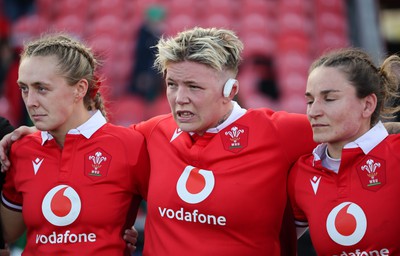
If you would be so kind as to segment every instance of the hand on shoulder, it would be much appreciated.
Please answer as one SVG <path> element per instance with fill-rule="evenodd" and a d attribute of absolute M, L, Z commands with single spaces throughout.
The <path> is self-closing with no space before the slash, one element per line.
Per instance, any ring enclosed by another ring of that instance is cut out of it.
<path fill-rule="evenodd" d="M 3 137 L 0 142 L 0 155 L 1 171 L 4 172 L 9 170 L 11 164 L 8 158 L 8 153 L 11 146 L 13 142 L 17 140 L 26 135 L 33 133 L 37 131 L 36 127 L 21 126 L 9 134 L 8 134 Z"/>

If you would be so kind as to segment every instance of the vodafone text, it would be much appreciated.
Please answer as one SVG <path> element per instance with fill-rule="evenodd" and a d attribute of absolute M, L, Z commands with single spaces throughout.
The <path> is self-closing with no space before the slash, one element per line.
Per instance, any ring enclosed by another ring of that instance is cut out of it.
<path fill-rule="evenodd" d="M 36 243 L 39 244 L 46 244 L 48 243 L 53 244 L 74 243 L 96 242 L 96 234 L 92 233 L 86 234 L 87 233 L 75 234 L 70 232 L 70 230 L 67 230 L 63 233 L 57 233 L 54 231 L 49 235 L 37 234 L 36 237 Z"/>
<path fill-rule="evenodd" d="M 159 207 L 158 206 L 161 217 L 166 217 L 170 219 L 176 219 L 182 221 L 192 222 L 196 222 L 206 224 L 224 226 L 226 225 L 226 218 L 223 216 L 217 216 L 205 214 L 201 213 L 196 209 L 191 212 L 190 211 L 186 211 L 182 208 L 178 209 L 180 210 L 176 210 L 165 208 Z"/>
<path fill-rule="evenodd" d="M 386 248 L 385 248 L 378 250 L 362 251 L 359 249 L 358 249 L 353 252 L 344 252 L 344 250 L 341 254 L 333 255 L 336 256 L 388 256 L 390 255 L 390 251 Z"/>

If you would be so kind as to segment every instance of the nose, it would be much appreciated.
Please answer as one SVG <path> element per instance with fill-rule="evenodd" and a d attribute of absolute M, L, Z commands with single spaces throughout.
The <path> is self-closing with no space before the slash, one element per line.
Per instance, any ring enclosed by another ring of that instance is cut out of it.
<path fill-rule="evenodd" d="M 24 98 L 25 105 L 28 107 L 35 107 L 39 104 L 37 102 L 37 98 L 35 94 L 32 90 L 31 91 L 30 89 Z"/>
<path fill-rule="evenodd" d="M 189 99 L 188 88 L 181 86 L 179 86 L 175 93 L 176 95 L 175 94 L 176 99 L 175 100 L 177 104 L 182 104 L 189 103 Z"/>
<path fill-rule="evenodd" d="M 318 117 L 322 115 L 321 103 L 317 100 L 312 101 L 314 102 L 308 104 L 307 107 L 307 113 L 308 117 L 313 118 L 314 118 Z"/>

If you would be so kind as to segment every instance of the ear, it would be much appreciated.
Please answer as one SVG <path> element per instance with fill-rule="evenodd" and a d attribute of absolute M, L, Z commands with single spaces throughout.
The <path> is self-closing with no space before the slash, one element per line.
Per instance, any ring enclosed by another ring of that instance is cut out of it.
<path fill-rule="evenodd" d="M 234 96 L 238 93 L 239 89 L 239 84 L 237 80 L 232 78 L 230 78 L 225 84 L 223 90 L 223 96 L 227 98 L 233 99 Z"/>
<path fill-rule="evenodd" d="M 364 98 L 364 104 L 363 117 L 371 117 L 375 110 L 377 106 L 377 97 L 374 93 L 369 95 Z"/>
<path fill-rule="evenodd" d="M 86 79 L 82 79 L 76 83 L 75 88 L 75 97 L 78 101 L 78 99 L 83 99 L 86 94 L 88 90 L 88 81 Z"/>

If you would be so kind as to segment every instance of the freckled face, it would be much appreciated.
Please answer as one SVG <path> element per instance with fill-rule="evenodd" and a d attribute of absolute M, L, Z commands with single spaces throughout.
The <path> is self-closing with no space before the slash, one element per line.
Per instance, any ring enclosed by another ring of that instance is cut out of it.
<path fill-rule="evenodd" d="M 201 135 L 208 129 L 217 126 L 220 121 L 229 110 L 231 106 L 230 99 L 225 98 L 222 93 L 223 87 L 227 79 L 227 76 L 205 65 L 188 61 L 170 63 L 167 67 L 166 80 L 167 86 L 167 96 L 173 116 L 179 127 L 184 131 L 191 132 L 195 132 Z"/>
<path fill-rule="evenodd" d="M 370 119 L 366 119 L 362 114 L 365 107 L 365 99 L 361 99 L 357 98 L 355 88 L 347 79 L 344 73 L 336 68 L 328 67 L 318 67 L 311 72 L 308 79 L 306 91 L 307 107 L 307 115 L 312 127 L 314 140 L 319 143 L 326 142 L 332 145 L 338 145 L 343 146 L 349 142 L 353 141 L 367 131 L 370 127 Z"/>

